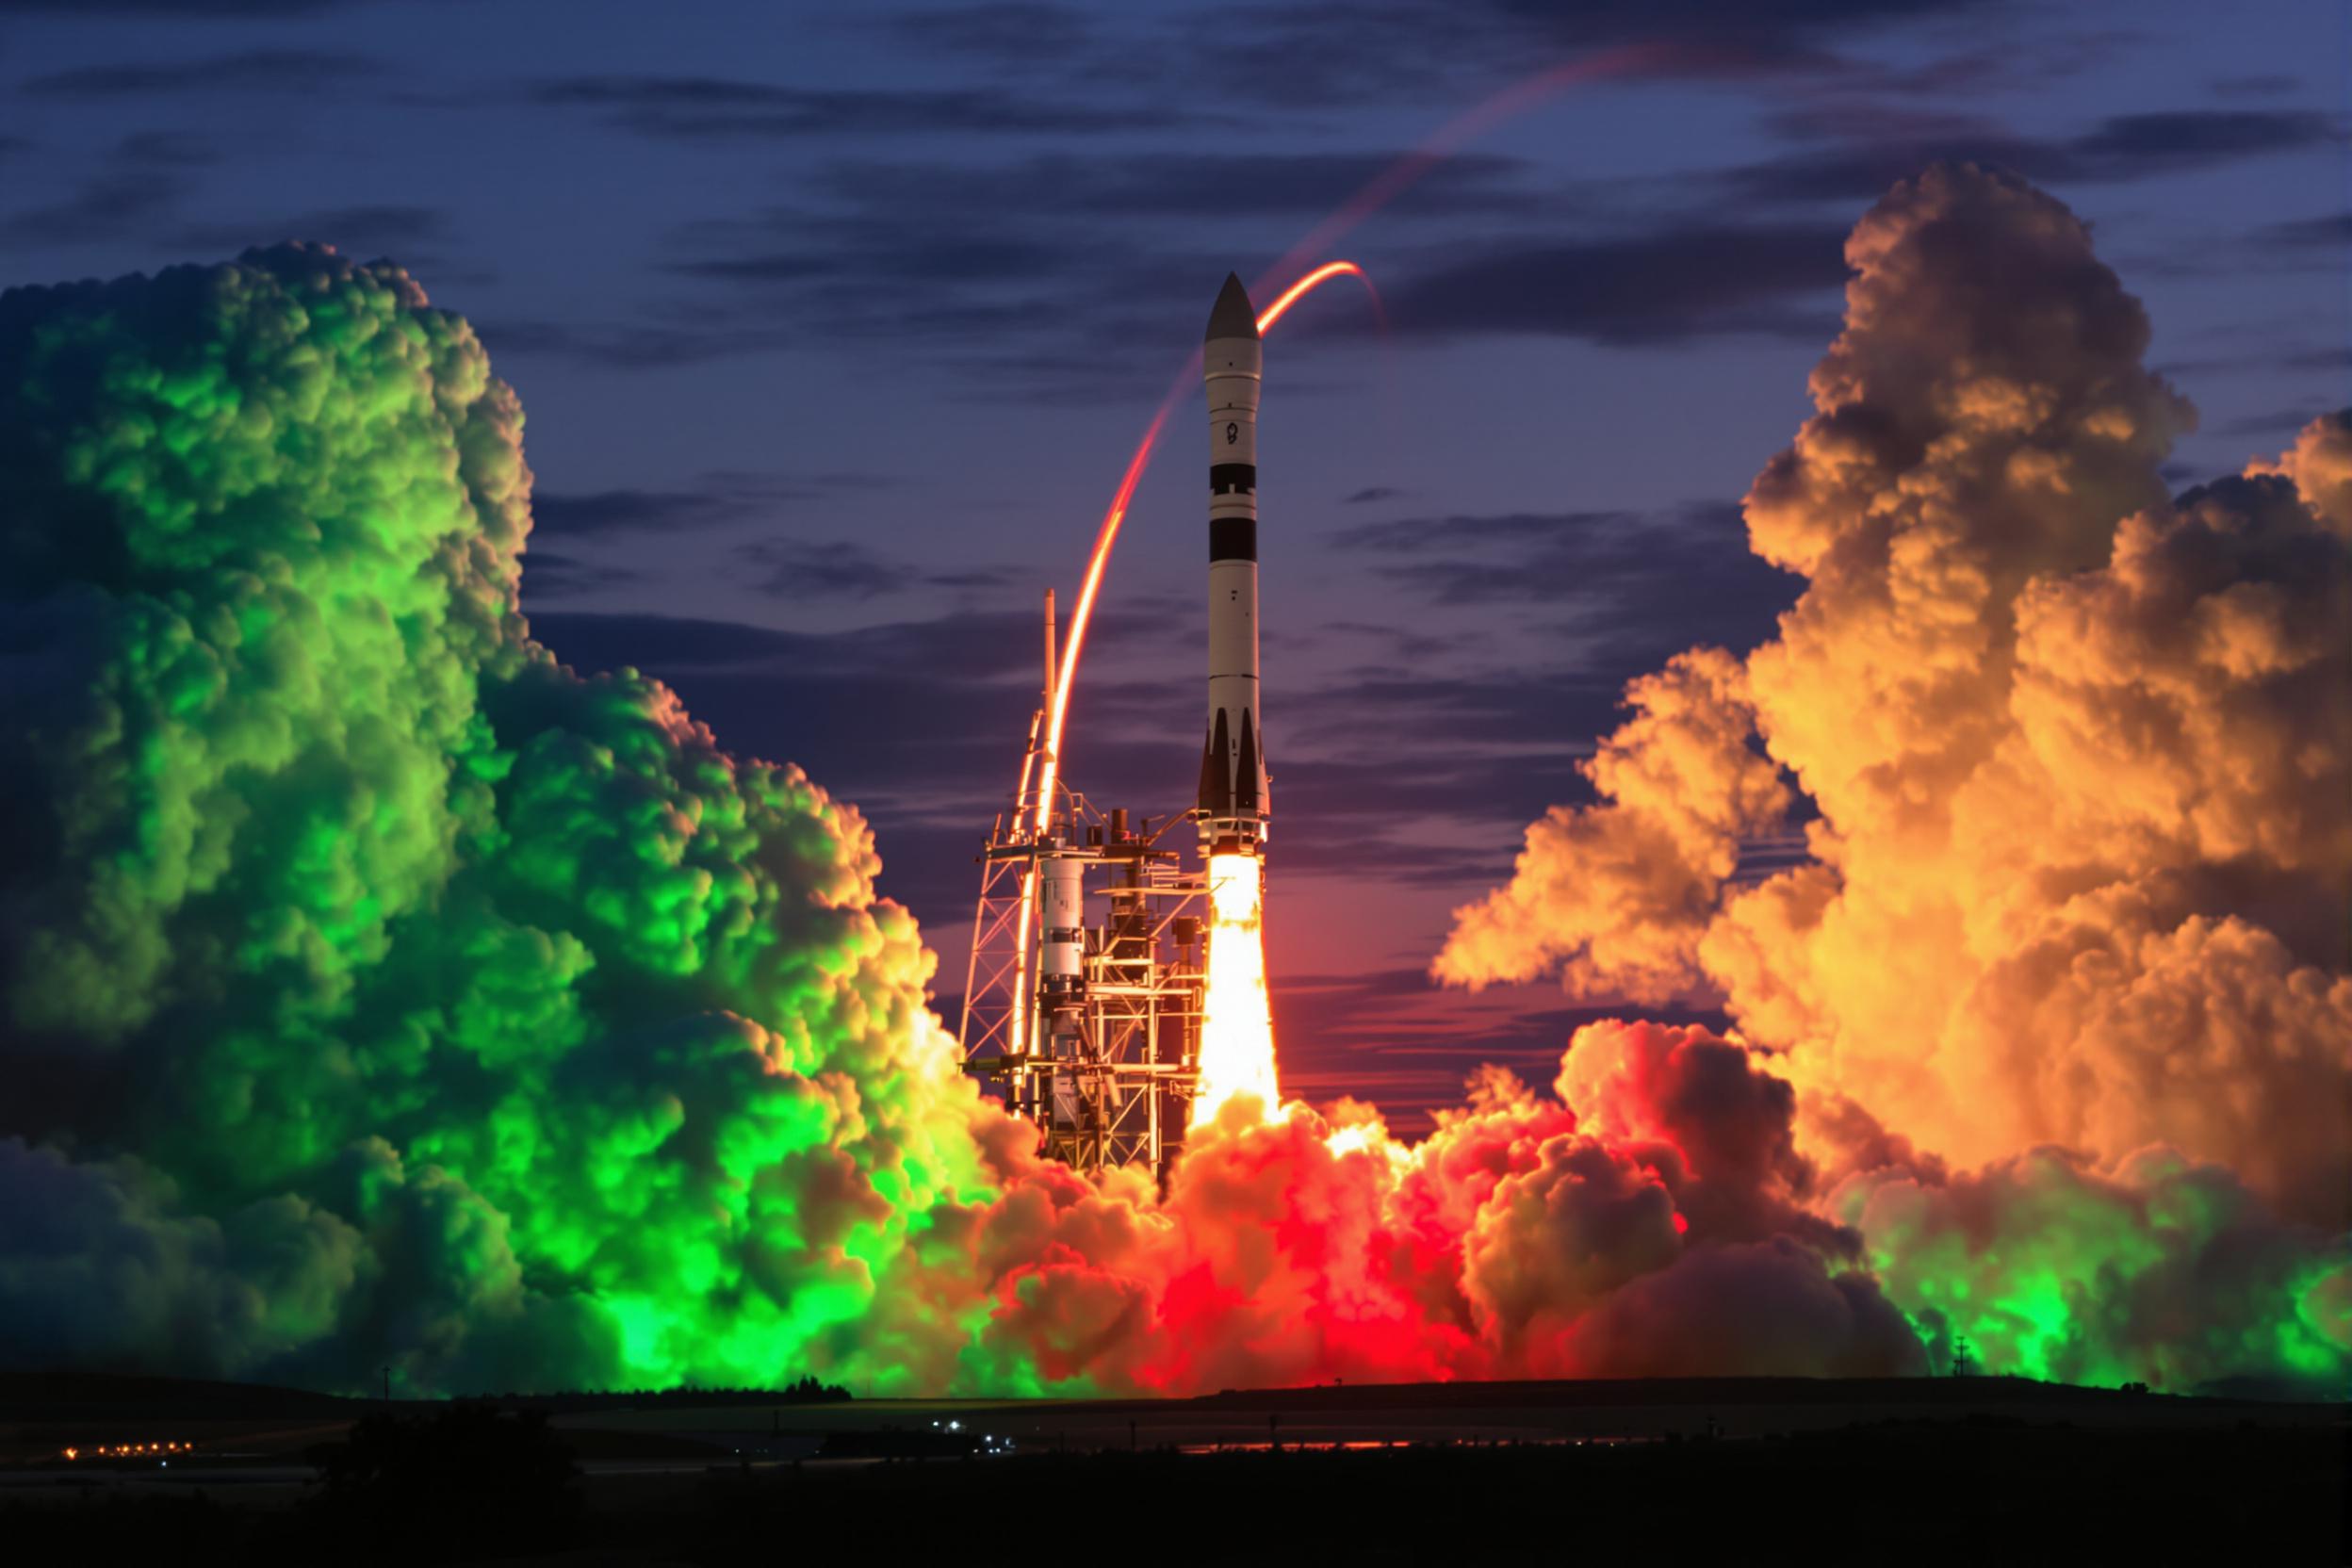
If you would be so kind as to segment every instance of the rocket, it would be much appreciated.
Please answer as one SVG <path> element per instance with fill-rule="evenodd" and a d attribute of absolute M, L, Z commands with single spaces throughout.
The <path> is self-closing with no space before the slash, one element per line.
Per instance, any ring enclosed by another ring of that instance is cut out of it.
<path fill-rule="evenodd" d="M 1266 835 L 1269 803 L 1260 698 L 1255 436 L 1262 378 L 1262 342 L 1253 307 L 1238 276 L 1229 274 L 1207 323 L 1203 361 L 1210 427 L 1210 472 L 1208 600 L 1208 727 L 1201 766 L 1198 808 L 1203 844 L 1211 853 L 1255 852 Z"/>

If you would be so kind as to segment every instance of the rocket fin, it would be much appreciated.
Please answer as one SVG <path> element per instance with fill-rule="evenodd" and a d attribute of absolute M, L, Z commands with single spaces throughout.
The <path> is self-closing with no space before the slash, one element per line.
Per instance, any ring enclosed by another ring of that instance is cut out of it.
<path fill-rule="evenodd" d="M 1239 809 L 1255 810 L 1258 806 L 1259 760 L 1250 712 L 1245 709 L 1241 717 L 1239 750 L 1233 790 L 1235 807 Z"/>
<path fill-rule="evenodd" d="M 1232 753 L 1226 711 L 1221 708 L 1217 711 L 1204 750 L 1199 802 L 1200 808 L 1214 815 L 1227 814 L 1233 808 Z"/>

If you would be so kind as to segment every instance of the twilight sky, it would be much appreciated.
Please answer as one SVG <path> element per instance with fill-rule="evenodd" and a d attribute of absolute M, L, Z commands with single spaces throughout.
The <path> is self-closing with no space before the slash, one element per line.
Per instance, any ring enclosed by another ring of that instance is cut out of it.
<path fill-rule="evenodd" d="M 1889 183 L 1944 155 L 2004 163 L 2073 205 L 2154 319 L 2152 356 L 2204 414 L 2177 456 L 2183 484 L 2278 449 L 2311 415 L 2349 402 L 2346 22 L 2333 0 L 2211 4 L 1771 0 L 964 7 L 498 0 L 0 0 L 0 286 L 152 269 L 293 237 L 397 259 L 476 326 L 526 405 L 540 496 L 524 599 L 542 638 L 584 669 L 633 664 L 668 679 L 733 748 L 796 761 L 874 821 L 890 892 L 913 906 L 943 956 L 939 990 L 953 1021 L 980 833 L 1010 788 L 1037 685 L 1038 590 L 1072 591 L 1108 491 L 1230 268 L 1255 278 L 1369 177 L 1489 95 L 1586 50 L 1659 42 L 1640 73 L 1570 90 L 1482 137 L 1338 246 L 1380 284 L 1386 323 L 1344 282 L 1299 308 L 1270 341 L 1261 437 L 1266 697 L 1277 799 L 1269 934 L 1286 1088 L 1380 1099 L 1408 1129 L 1481 1058 L 1542 1067 L 1578 1018 L 1554 990 L 1441 996 L 1421 976 L 1453 908 L 1506 876 L 1523 827 L 1548 804 L 1586 798 L 1574 765 L 1610 725 L 1621 682 L 1693 642 L 1756 643 L 1796 585 L 1746 555 L 1737 499 L 1805 414 L 1805 375 L 1837 328 L 1842 234 Z M 1157 816 L 1188 805 L 1200 732 L 1204 487 L 1199 395 L 1189 394 L 1131 514 L 1074 710 L 1070 776 L 1098 801 Z"/>

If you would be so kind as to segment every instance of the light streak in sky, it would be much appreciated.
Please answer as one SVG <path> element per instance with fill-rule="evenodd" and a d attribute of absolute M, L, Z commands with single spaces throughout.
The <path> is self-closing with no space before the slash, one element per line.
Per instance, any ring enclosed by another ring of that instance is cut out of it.
<path fill-rule="evenodd" d="M 1414 152 L 1391 164 L 1299 240 L 1267 275 L 1278 276 L 1296 270 L 1309 255 L 1327 249 L 1403 192 L 1462 146 L 1570 87 L 1638 73 L 1690 55 L 1688 50 L 1667 45 L 1641 44 L 1598 52 L 1543 72 L 1500 91 L 1439 128 Z M 1036 811 L 1036 826 L 1040 833 L 1051 820 L 1069 700 L 1100 586 L 1133 492 L 1149 465 L 1154 445 L 1178 398 L 1187 389 L 1193 377 L 1189 365 L 1164 397 L 1128 465 L 1117 493 L 1101 524 L 1082 590 L 1072 614 L 1048 722 L 1045 759 Z M 1332 276 L 1354 275 L 1371 288 L 1370 281 L 1354 263 L 1333 262 L 1315 269 L 1282 293 L 1259 318 L 1262 335 L 1300 298 Z"/>

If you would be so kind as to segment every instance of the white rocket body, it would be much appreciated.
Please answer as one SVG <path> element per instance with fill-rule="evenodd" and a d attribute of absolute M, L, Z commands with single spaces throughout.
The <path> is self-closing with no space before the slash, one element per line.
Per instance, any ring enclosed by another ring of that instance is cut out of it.
<path fill-rule="evenodd" d="M 1198 808 L 1204 843 L 1213 854 L 1255 850 L 1266 838 L 1270 806 L 1260 701 L 1256 478 L 1256 425 L 1262 381 L 1262 344 L 1250 302 L 1237 276 L 1229 276 L 1208 323 L 1203 366 L 1210 422 L 1210 541 L 1208 624 L 1208 731 L 1204 745 Z"/>

